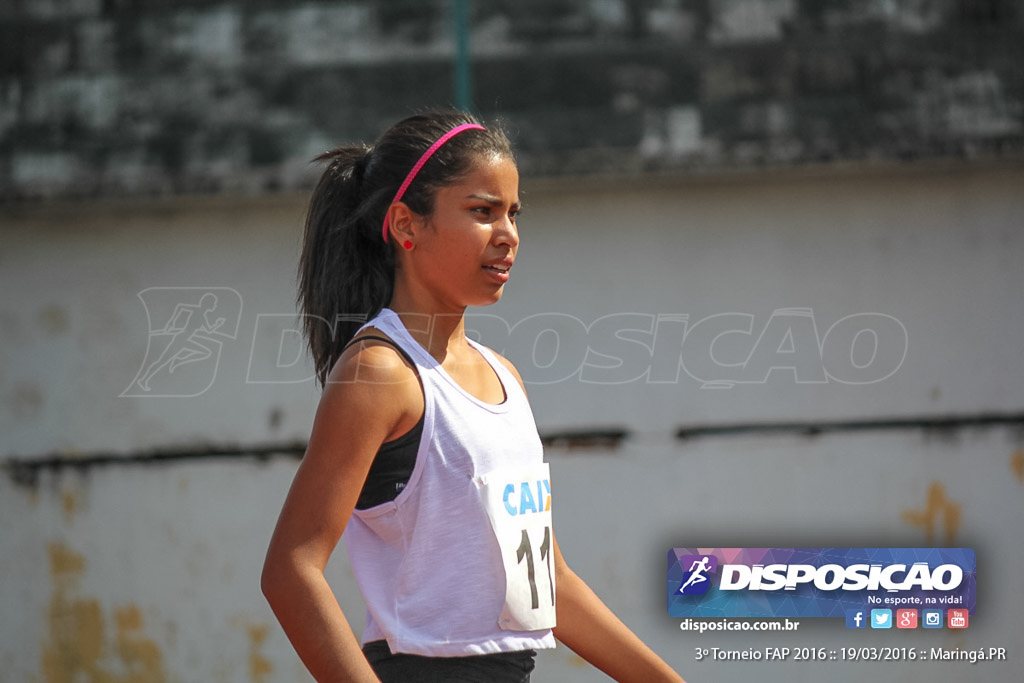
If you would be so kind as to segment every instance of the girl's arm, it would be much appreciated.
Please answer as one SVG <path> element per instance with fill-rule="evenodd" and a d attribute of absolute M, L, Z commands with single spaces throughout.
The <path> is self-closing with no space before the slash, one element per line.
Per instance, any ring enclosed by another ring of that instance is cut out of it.
<path fill-rule="evenodd" d="M 320 402 L 308 446 L 283 507 L 267 553 L 261 580 L 262 591 L 301 659 L 318 682 L 369 682 L 378 680 L 361 651 L 359 643 L 323 574 L 326 566 L 350 518 L 370 466 L 380 445 L 412 428 L 422 411 L 423 400 L 416 375 L 392 349 L 376 345 L 349 349 L 332 372 Z"/>
<path fill-rule="evenodd" d="M 557 625 L 553 632 L 560 641 L 593 665 L 620 683 L 680 683 L 684 680 L 619 620 L 583 580 L 568 567 L 555 540 L 554 544 Z"/>

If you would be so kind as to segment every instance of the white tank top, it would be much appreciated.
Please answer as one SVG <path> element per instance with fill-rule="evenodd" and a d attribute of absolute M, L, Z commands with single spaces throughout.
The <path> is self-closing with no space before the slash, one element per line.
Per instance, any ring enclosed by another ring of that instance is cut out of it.
<path fill-rule="evenodd" d="M 394 500 L 365 510 L 355 510 L 343 536 L 368 612 L 362 642 L 385 639 L 393 652 L 438 656 L 460 656 L 555 647 L 553 559 L 550 550 L 550 488 L 542 446 L 528 401 L 515 377 L 489 350 L 470 340 L 493 369 L 504 388 L 505 400 L 497 405 L 483 402 L 462 389 L 429 353 L 413 339 L 395 313 L 386 309 L 366 325 L 384 332 L 414 360 L 424 391 L 424 427 L 415 465 L 407 485 Z"/>

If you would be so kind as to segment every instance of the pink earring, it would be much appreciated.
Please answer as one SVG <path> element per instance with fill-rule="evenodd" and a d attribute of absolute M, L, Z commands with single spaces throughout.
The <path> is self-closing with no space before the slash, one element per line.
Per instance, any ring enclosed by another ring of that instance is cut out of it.
<path fill-rule="evenodd" d="M 409 240 L 405 240 L 402 245 L 406 250 L 411 250 L 413 246 L 413 243 Z"/>

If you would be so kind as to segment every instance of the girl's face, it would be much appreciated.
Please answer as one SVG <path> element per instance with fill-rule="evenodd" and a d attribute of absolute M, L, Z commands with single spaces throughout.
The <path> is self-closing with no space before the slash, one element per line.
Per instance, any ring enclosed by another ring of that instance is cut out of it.
<path fill-rule="evenodd" d="M 461 313 L 466 306 L 488 305 L 500 299 L 519 246 L 519 238 L 516 219 L 521 207 L 518 191 L 518 171 L 512 159 L 495 155 L 480 158 L 467 174 L 453 184 L 436 191 L 433 214 L 424 218 L 414 238 L 414 246 L 404 266 L 417 284 L 419 293 L 433 299 L 431 308 Z"/>

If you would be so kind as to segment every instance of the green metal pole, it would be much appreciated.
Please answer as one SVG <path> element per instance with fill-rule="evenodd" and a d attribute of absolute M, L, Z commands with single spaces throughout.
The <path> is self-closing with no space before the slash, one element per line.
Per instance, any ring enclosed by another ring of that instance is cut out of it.
<path fill-rule="evenodd" d="M 455 37 L 455 71 L 454 76 L 455 102 L 457 107 L 464 111 L 472 111 L 472 88 L 470 66 L 470 38 L 469 15 L 469 0 L 453 0 L 453 6 Z"/>

